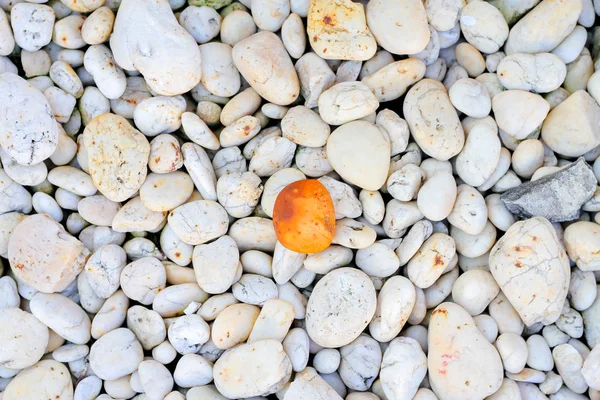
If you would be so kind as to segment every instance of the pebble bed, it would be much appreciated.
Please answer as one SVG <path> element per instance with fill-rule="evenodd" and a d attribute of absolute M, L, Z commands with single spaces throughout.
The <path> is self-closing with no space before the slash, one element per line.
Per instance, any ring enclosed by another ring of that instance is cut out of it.
<path fill-rule="evenodd" d="M 0 400 L 259 400 L 600 400 L 600 27 L 599 0 L 37 0 L 0 0 Z"/>

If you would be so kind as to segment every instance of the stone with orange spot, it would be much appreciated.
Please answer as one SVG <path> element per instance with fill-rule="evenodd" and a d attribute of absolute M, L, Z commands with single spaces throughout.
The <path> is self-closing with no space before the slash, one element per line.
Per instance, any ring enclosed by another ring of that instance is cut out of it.
<path fill-rule="evenodd" d="M 273 221 L 278 240 L 288 249 L 301 253 L 315 253 L 326 249 L 332 242 L 335 232 L 335 212 L 332 199 L 324 186 L 316 180 L 303 180 L 292 183 L 282 190 L 276 199 L 273 214 Z"/>
<path fill-rule="evenodd" d="M 501 289 L 527 326 L 540 322 L 547 325 L 556 321 L 560 316 L 570 283 L 570 269 L 568 257 L 556 234 L 555 230 L 548 220 L 542 217 L 536 217 L 513 224 L 493 247 L 489 257 L 490 270 Z"/>
<path fill-rule="evenodd" d="M 377 49 L 377 44 L 373 35 L 367 26 L 364 8 L 362 4 L 348 0 L 318 0 L 311 2 L 308 13 L 307 28 L 310 43 L 314 51 L 321 57 L 325 59 L 358 60 L 368 60 L 374 55 Z"/>
<path fill-rule="evenodd" d="M 409 279 L 418 287 L 424 289 L 430 287 L 442 274 L 451 261 L 456 251 L 454 239 L 450 236 L 443 233 L 434 233 L 424 242 L 422 246 L 409 262 L 407 269 Z"/>
<path fill-rule="evenodd" d="M 52 293 L 64 290 L 77 276 L 81 271 L 90 253 L 81 242 L 67 233 L 61 225 L 45 214 L 37 214 L 27 218 L 17 225 L 13 231 L 8 243 L 8 257 L 15 276 L 37 290 L 46 293 Z"/>

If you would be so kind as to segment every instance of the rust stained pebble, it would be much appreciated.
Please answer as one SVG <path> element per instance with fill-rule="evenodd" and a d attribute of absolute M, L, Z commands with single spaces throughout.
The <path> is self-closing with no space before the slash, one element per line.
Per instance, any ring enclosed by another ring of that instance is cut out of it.
<path fill-rule="evenodd" d="M 330 245 L 335 233 L 335 214 L 333 202 L 326 188 L 318 180 L 301 180 L 290 184 L 281 191 L 275 202 L 273 214 L 273 220 L 276 234 L 278 239 L 285 248 L 301 253 L 314 253 L 324 250 Z"/>

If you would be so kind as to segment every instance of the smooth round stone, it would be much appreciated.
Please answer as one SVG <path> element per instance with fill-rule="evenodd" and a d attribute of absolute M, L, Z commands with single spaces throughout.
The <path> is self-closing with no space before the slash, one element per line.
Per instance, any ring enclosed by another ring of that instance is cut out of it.
<path fill-rule="evenodd" d="M 501 386 L 503 379 L 503 368 L 501 359 L 497 351 L 479 330 L 471 317 L 463 308 L 456 304 L 447 302 L 441 304 L 432 312 L 429 324 L 428 351 L 428 358 L 429 378 L 432 389 L 437 393 L 444 393 L 452 398 L 484 398 L 496 392 Z M 477 379 L 472 378 L 473 371 L 477 371 Z"/>
<path fill-rule="evenodd" d="M 526 340 L 527 348 L 527 359 L 526 364 L 530 367 L 542 371 L 551 371 L 554 367 L 554 362 L 550 348 L 543 336 L 539 335 L 532 335 Z"/>
<path fill-rule="evenodd" d="M 399 334 L 415 306 L 416 300 L 416 293 L 414 285 L 406 278 L 398 276 L 394 276 L 387 280 L 383 285 L 378 295 L 377 302 L 377 308 L 373 319 L 369 325 L 369 331 L 374 339 L 380 342 L 388 342 Z"/>
<path fill-rule="evenodd" d="M 77 344 L 86 344 L 90 339 L 91 322 L 85 311 L 77 304 L 67 297 L 56 293 L 52 294 L 38 293 L 31 299 L 30 304 L 31 311 L 35 317 L 59 335 L 71 342 Z"/>
<path fill-rule="evenodd" d="M 319 113 L 323 121 L 331 125 L 339 125 L 368 116 L 378 108 L 379 102 L 369 86 L 364 83 L 352 81 L 339 83 L 324 91 L 319 98 L 318 103 Z"/>
<path fill-rule="evenodd" d="M 320 373 L 326 374 L 335 372 L 338 368 L 341 360 L 340 352 L 336 349 L 323 349 L 318 352 L 314 357 L 313 362 L 313 367 Z"/>
<path fill-rule="evenodd" d="M 486 88 L 482 84 L 475 80 L 470 78 L 464 78 L 455 82 L 450 89 L 449 96 L 452 103 L 458 110 L 473 118 L 483 118 L 490 114 L 491 108 L 491 100 Z"/>
<path fill-rule="evenodd" d="M 3 393 L 3 398 L 7 400 L 37 400 L 42 399 L 65 400 L 73 400 L 73 386 L 69 371 L 65 365 L 57 361 L 51 360 L 42 360 L 36 364 L 19 372 L 10 382 Z"/>
<path fill-rule="evenodd" d="M 446 161 L 459 153 L 465 144 L 464 132 L 456 111 L 452 104 L 445 88 L 441 82 L 428 79 L 423 79 L 413 86 L 406 95 L 403 108 L 405 119 L 409 126 L 412 135 L 419 146 L 426 154 L 441 161 Z"/>
<path fill-rule="evenodd" d="M 212 321 L 216 319 L 220 313 L 230 305 L 238 303 L 234 296 L 230 293 L 226 293 L 218 295 L 212 296 L 204 302 L 198 311 L 198 315 L 199 315 L 206 321 Z"/>
<path fill-rule="evenodd" d="M 343 125 L 332 132 L 327 143 L 327 157 L 336 172 L 349 182 L 367 190 L 378 190 L 384 185 L 387 178 L 389 167 L 389 158 L 391 153 L 390 144 L 377 126 L 365 121 L 355 121 Z"/>
<path fill-rule="evenodd" d="M 178 129 L 181 125 L 181 114 L 185 111 L 186 105 L 185 99 L 181 96 L 176 96 L 172 97 L 166 96 L 156 96 L 141 101 L 135 108 L 133 117 L 136 127 L 145 135 L 151 137 L 159 134 L 172 132 Z"/>
<path fill-rule="evenodd" d="M 518 53 L 538 53 L 547 52 L 553 50 L 564 38 L 568 36 L 575 27 L 582 10 L 582 2 L 579 0 L 567 0 L 565 1 L 558 1 L 542 2 L 529 12 L 514 25 L 510 31 L 509 35 L 505 48 L 507 54 Z M 544 25 L 545 29 L 538 29 L 540 25 L 540 21 L 544 21 Z"/>
<path fill-rule="evenodd" d="M 66 363 L 78 360 L 88 355 L 89 351 L 89 347 L 86 345 L 82 345 L 68 344 L 60 347 L 52 352 L 52 357 L 57 361 L 61 362 Z"/>
<path fill-rule="evenodd" d="M 178 318 L 168 327 L 168 337 L 169 341 L 177 351 L 178 353 L 183 354 L 197 353 L 200 349 L 202 345 L 208 341 L 210 337 L 210 329 L 208 325 L 199 315 L 192 314 L 190 315 L 185 315 Z"/>
<path fill-rule="evenodd" d="M 524 139 L 528 136 L 543 123 L 550 109 L 549 103 L 542 97 L 536 94 L 520 90 L 507 90 L 493 97 L 492 102 L 492 107 L 498 127 L 507 134 L 518 140 Z"/>
<path fill-rule="evenodd" d="M 200 200 L 190 202 L 178 207 L 169 213 L 168 220 L 169 224 L 177 236 L 184 242 L 193 245 L 199 245 L 221 236 L 227 232 L 229 221 L 225 209 L 215 201 Z"/>
<path fill-rule="evenodd" d="M 456 246 L 453 238 L 446 234 L 438 232 L 430 236 L 423 244 L 417 253 L 411 259 L 408 263 L 407 272 L 409 279 L 419 288 L 424 289 L 433 285 L 442 274 L 453 258 L 456 252 Z"/>
<path fill-rule="evenodd" d="M 453 225 L 470 234 L 479 234 L 484 228 L 486 224 L 488 215 L 488 211 L 485 200 L 479 191 L 468 185 L 462 184 L 457 189 L 457 196 L 452 211 L 448 216 L 448 222 Z"/>
<path fill-rule="evenodd" d="M 137 370 L 138 366 L 143 360 L 143 351 L 142 347 L 131 330 L 124 328 L 118 328 L 107 333 L 98 339 L 91 347 L 89 358 L 90 365 L 96 375 L 103 380 L 114 380 L 130 374 Z"/>
<path fill-rule="evenodd" d="M 197 281 L 200 287 L 208 293 L 215 294 L 223 293 L 229 289 L 234 282 L 237 271 L 239 260 L 239 250 L 234 240 L 229 236 L 222 236 L 214 242 L 197 246 L 194 248 L 193 265 Z"/>
<path fill-rule="evenodd" d="M 360 271 L 350 268 L 341 268 L 330 272 L 317 283 L 308 302 L 306 314 L 306 323 L 307 331 L 311 339 L 321 346 L 326 347 L 338 347 L 346 345 L 358 337 L 371 320 L 375 312 L 377 301 L 374 287 L 367 275 Z"/>
<path fill-rule="evenodd" d="M 165 288 L 166 282 L 166 274 L 165 269 L 161 262 L 156 257 L 143 257 L 127 265 L 123 270 L 120 277 L 121 288 L 128 297 L 145 305 L 151 304 L 158 293 Z"/>
<path fill-rule="evenodd" d="M 578 221 L 568 226 L 565 230 L 563 238 L 566 249 L 570 259 L 576 262 L 578 268 L 582 271 L 596 271 L 600 269 L 600 258 L 598 257 L 600 246 L 599 237 L 600 225 L 592 222 L 582 221 Z"/>
<path fill-rule="evenodd" d="M 145 350 L 150 350 L 164 341 L 166 337 L 166 329 L 162 317 L 155 311 L 147 309 L 141 306 L 132 306 L 127 312 L 127 327 L 133 332 L 140 343 Z"/>
<path fill-rule="evenodd" d="M 400 337 L 393 340 L 385 351 L 382 360 L 380 376 L 381 385 L 384 393 L 389 399 L 400 399 L 419 398 L 418 391 L 419 385 L 425 376 L 427 371 L 427 358 L 418 341 L 412 338 Z"/>
<path fill-rule="evenodd" d="M 449 173 L 445 171 L 439 171 L 427 179 L 419 191 L 417 197 L 417 205 L 422 214 L 427 218 L 433 221 L 440 221 L 446 218 L 452 212 L 455 202 L 457 194 L 457 190 L 456 183 L 453 176 Z"/>
<path fill-rule="evenodd" d="M 192 194 L 194 187 L 192 180 L 189 175 L 181 171 L 176 171 L 165 174 L 157 174 L 153 173 L 149 174 L 146 180 L 142 185 L 139 192 L 141 200 L 147 208 L 153 211 L 169 211 L 186 202 Z"/>
<path fill-rule="evenodd" d="M 186 354 L 178 361 L 173 376 L 176 384 L 181 387 L 186 388 L 206 385 L 213 380 L 213 364 L 202 356 L 195 354 Z"/>
<path fill-rule="evenodd" d="M 0 136 L 0 144 L 5 152 L 19 164 L 24 165 L 35 165 L 50 157 L 56 149 L 58 142 L 58 127 L 51 108 L 45 96 L 37 89 L 29 83 L 15 74 L 8 72 L 0 75 L 0 102 L 5 106 L 0 125 L 0 129 L 7 134 Z M 24 3 L 23 6 L 38 6 Z"/>
<path fill-rule="evenodd" d="M 377 42 L 368 28 L 363 5 L 347 0 L 342 0 L 338 3 L 323 0 L 319 0 L 308 6 L 307 31 L 311 47 L 320 58 L 327 59 L 354 60 L 367 60 L 373 57 L 377 49 Z"/>
<path fill-rule="evenodd" d="M 272 339 L 267 339 L 248 344 L 243 344 L 229 351 L 219 358 L 215 364 L 213 372 L 215 384 L 220 393 L 229 398 L 243 398 L 255 396 L 266 396 L 282 389 L 290 379 L 292 368 L 291 363 L 280 342 Z"/>
<path fill-rule="evenodd" d="M 157 295 L 153 302 L 153 310 L 157 312 L 161 317 L 165 318 L 178 316 L 184 314 L 188 315 L 194 313 L 200 306 L 203 303 L 208 299 L 208 295 L 191 279 L 192 282 L 179 283 L 173 282 L 169 280 L 169 273 L 167 270 L 167 281 L 172 285 L 164 289 Z M 198 304 L 196 310 L 191 310 Z"/>
<path fill-rule="evenodd" d="M 215 322 L 213 323 L 211 337 L 214 342 L 216 347 L 220 349 L 228 349 L 247 340 L 251 332 L 255 322 L 261 310 L 256 306 L 248 304 L 233 304 L 228 306 L 216 316 Z"/>
<path fill-rule="evenodd" d="M 500 62 L 497 69 L 497 74 L 500 82 L 507 90 L 515 89 L 540 93 L 548 93 L 560 87 L 564 81 L 567 73 L 567 69 L 564 62 L 554 54 L 548 53 L 533 54 L 515 53 L 507 56 Z"/>
<path fill-rule="evenodd" d="M 483 53 L 495 53 L 503 46 L 509 34 L 509 27 L 501 12 L 492 4 L 485 2 L 471 2 L 462 9 L 460 16 L 460 28 L 467 41 Z"/>
<path fill-rule="evenodd" d="M 589 388 L 581 372 L 584 360 L 578 351 L 572 346 L 568 344 L 561 344 L 554 348 L 552 352 L 556 368 L 559 374 L 568 388 L 578 394 L 584 393 Z"/>
<path fill-rule="evenodd" d="M 94 118 L 86 127 L 83 134 L 85 146 L 89 156 L 89 172 L 98 190 L 111 201 L 119 202 L 127 199 L 137 192 L 145 180 L 150 149 L 150 145 L 144 135 L 132 127 L 126 119 L 118 115 L 107 113 Z"/>
<path fill-rule="evenodd" d="M 101 226 L 112 226 L 113 219 L 121 207 L 119 203 L 111 201 L 102 195 L 95 195 L 86 197 L 80 200 L 77 205 L 77 210 L 84 219 L 91 224 Z"/>
<path fill-rule="evenodd" d="M 120 5 L 114 25 L 114 30 L 110 40 L 110 44 L 116 61 L 123 69 L 139 71 L 144 77 L 149 87 L 160 95 L 171 96 L 177 95 L 187 92 L 197 85 L 202 75 L 201 60 L 201 53 L 194 38 L 179 24 L 168 2 L 149 3 L 137 0 L 124 0 Z M 160 38 L 152 33 L 158 31 L 162 32 Z"/>
<path fill-rule="evenodd" d="M 541 136 L 547 146 L 555 152 L 568 157 L 577 157 L 591 150 L 600 144 L 600 129 L 595 121 L 600 120 L 600 108 L 593 98 L 585 91 L 580 90 L 572 94 L 549 113 L 543 124 Z M 568 135 L 567 130 L 577 129 L 578 135 Z"/>
<path fill-rule="evenodd" d="M 67 233 L 61 225 L 45 214 L 37 214 L 27 218 L 15 227 L 9 240 L 8 247 L 8 256 L 12 270 L 16 277 L 40 291 L 50 293 L 64 290 L 77 276 L 81 271 L 90 253 L 81 242 Z"/>
<path fill-rule="evenodd" d="M 174 381 L 170 371 L 162 364 L 153 360 L 147 360 L 141 362 L 138 367 L 138 371 L 141 384 L 149 400 L 162 400 L 173 388 Z"/>
<path fill-rule="evenodd" d="M 304 106 L 300 105 L 295 107 L 290 108 L 281 121 L 281 125 L 282 135 L 298 145 L 309 147 L 320 147 L 325 145 L 330 133 L 330 128 L 328 124 L 324 122 L 318 114 L 312 110 Z"/>
<path fill-rule="evenodd" d="M 102 388 L 102 381 L 97 377 L 92 375 L 85 378 L 80 381 L 77 385 L 74 392 L 74 399 L 81 400 L 90 400 L 95 399 L 99 395 Z"/>
<path fill-rule="evenodd" d="M 502 359 L 505 371 L 512 373 L 517 373 L 523 370 L 527 361 L 528 349 L 526 342 L 521 336 L 513 333 L 504 333 L 497 338 L 495 345 Z"/>
<path fill-rule="evenodd" d="M 381 364 L 382 354 L 382 350 L 377 341 L 367 335 L 361 335 L 348 345 L 344 346 L 340 349 L 341 359 L 339 370 L 340 377 L 344 383 L 349 389 L 356 390 L 368 390 L 377 376 Z"/>
<path fill-rule="evenodd" d="M 243 77 L 261 97 L 272 103 L 279 105 L 287 105 L 293 102 L 299 96 L 300 88 L 297 74 L 281 40 L 272 32 L 264 31 L 255 34 L 239 42 L 233 47 L 232 54 L 233 62 Z M 278 70 L 277 76 L 272 75 L 273 68 Z"/>
<path fill-rule="evenodd" d="M 489 261 L 490 269 L 502 291 L 527 325 L 531 325 L 538 322 L 549 324 L 556 321 L 560 315 L 569 288 L 570 270 L 568 259 L 552 225 L 545 219 L 541 217 L 535 217 L 525 221 L 517 222 L 500 238 L 491 251 Z"/>
<path fill-rule="evenodd" d="M 485 183 L 493 173 L 500 159 L 501 145 L 500 139 L 494 129 L 483 125 L 476 125 L 470 132 L 468 136 L 464 147 L 456 159 L 455 167 L 458 175 L 464 182 L 472 186 L 476 187 Z"/>
<path fill-rule="evenodd" d="M 452 289 L 452 296 L 455 302 L 460 305 L 472 316 L 481 314 L 487 307 L 492 300 L 496 297 L 499 292 L 499 288 L 490 272 L 482 269 L 474 269 L 465 272 L 457 279 Z"/>
<path fill-rule="evenodd" d="M 154 212 L 150 210 L 144 205 L 139 196 L 137 196 L 126 203 L 117 213 L 113 218 L 112 229 L 116 232 L 132 232 L 149 231 L 153 232 L 162 227 L 167 213 L 165 212 Z M 123 234 L 123 242 L 125 237 Z"/>
<path fill-rule="evenodd" d="M 120 289 L 107 299 L 97 314 L 92 321 L 91 331 L 93 339 L 97 339 L 106 333 L 120 327 L 126 319 L 127 310 L 129 306 L 129 299 Z"/>
<path fill-rule="evenodd" d="M 0 324 L 4 327 L 0 332 L 0 339 L 3 344 L 0 348 L 0 367 L 17 370 L 29 367 L 39 361 L 44 354 L 48 344 L 49 336 L 48 328 L 31 314 L 14 307 L 0 309 Z"/>
<path fill-rule="evenodd" d="M 425 49 L 430 39 L 430 35 L 427 22 L 427 15 L 424 7 L 421 1 L 417 0 L 412 0 L 400 2 L 396 2 L 391 0 L 379 0 L 371 2 L 367 8 L 367 21 L 368 25 L 376 39 L 378 44 L 391 53 L 402 55 L 407 54 L 415 54 Z"/>

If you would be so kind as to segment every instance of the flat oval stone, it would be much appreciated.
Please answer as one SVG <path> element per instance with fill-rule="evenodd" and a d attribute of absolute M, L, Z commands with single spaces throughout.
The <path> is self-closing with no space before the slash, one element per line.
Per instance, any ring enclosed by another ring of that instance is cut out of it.
<path fill-rule="evenodd" d="M 200 287 L 208 293 L 215 294 L 223 293 L 229 289 L 234 282 L 238 267 L 239 261 L 239 250 L 234 240 L 229 236 L 224 235 L 212 243 L 199 245 L 194 248 L 193 259 L 193 266 L 196 278 Z"/>
<path fill-rule="evenodd" d="M 310 44 L 318 56 L 324 59 L 359 60 L 368 60 L 374 55 L 377 49 L 377 42 L 368 28 L 363 5 L 349 0 L 338 0 L 334 1 L 322 0 L 310 2 L 307 20 L 307 28 Z"/>
<path fill-rule="evenodd" d="M 594 99 L 585 91 L 579 90 L 572 94 L 565 100 L 552 109 L 552 110 L 545 119 L 542 126 L 541 136 L 547 146 L 555 152 L 568 157 L 577 157 L 591 150 L 600 144 L 600 127 L 597 122 L 600 120 L 600 108 Z M 570 132 L 577 132 L 576 136 L 570 133 Z"/>
<path fill-rule="evenodd" d="M 503 379 L 503 366 L 500 356 L 494 347 L 479 330 L 472 318 L 464 309 L 456 304 L 447 302 L 441 304 L 433 311 L 429 324 L 428 347 L 428 366 L 430 383 L 434 392 L 446 399 L 482 399 L 496 392 L 501 386 Z"/>
<path fill-rule="evenodd" d="M 31 314 L 14 307 L 0 309 L 0 323 L 3 328 L 0 332 L 0 340 L 3 344 L 0 348 L 0 367 L 17 370 L 29 367 L 39 361 L 43 355 L 48 344 L 49 336 L 49 332 L 47 327 Z"/>
<path fill-rule="evenodd" d="M 407 54 L 415 54 L 420 52 L 425 49 L 429 42 L 430 38 L 426 11 L 421 1 L 417 0 L 393 1 L 395 0 L 376 0 L 370 2 L 367 8 L 367 19 L 368 25 L 376 39 L 378 44 L 391 53 L 402 55 Z"/>
<path fill-rule="evenodd" d="M 503 58 L 498 65 L 497 70 L 497 75 L 500 82 L 506 89 L 516 89 L 541 93 L 548 93 L 560 87 L 564 81 L 567 73 L 567 69 L 564 62 L 554 54 L 548 53 L 542 53 L 533 55 L 524 53 L 515 53 Z"/>
<path fill-rule="evenodd" d="M 292 368 L 290 360 L 279 341 L 272 339 L 267 339 L 248 344 L 243 344 L 229 351 L 219 358 L 214 366 L 213 372 L 215 384 L 220 393 L 229 398 L 245 398 L 255 396 L 267 396 L 282 389 L 290 379 Z"/>
<path fill-rule="evenodd" d="M 137 370 L 138 366 L 143 360 L 143 348 L 131 330 L 124 328 L 119 328 L 105 334 L 96 341 L 91 348 L 89 358 L 90 365 L 96 375 L 103 380 L 114 380 L 130 374 Z"/>
<path fill-rule="evenodd" d="M 514 25 L 510 31 L 505 47 L 506 54 L 519 53 L 538 53 L 551 51 L 565 39 L 573 30 L 582 11 L 582 2 L 579 0 L 564 0 L 562 1 L 544 1 L 538 4 L 534 9 L 529 12 Z M 545 29 L 539 29 L 542 20 Z"/>
<path fill-rule="evenodd" d="M 12 270 L 16 277 L 41 292 L 52 293 L 61 291 L 71 284 L 82 270 L 90 253 L 81 242 L 66 232 L 62 226 L 46 214 L 38 214 L 28 217 L 15 227 L 8 243 L 8 257 Z"/>
<path fill-rule="evenodd" d="M 201 54 L 195 39 L 179 24 L 172 11 L 168 1 L 162 0 L 151 2 L 140 0 L 124 0 L 120 4 L 110 42 L 116 62 L 125 70 L 137 70 L 143 75 L 149 87 L 154 91 L 162 95 L 173 96 L 187 92 L 197 85 L 202 75 L 201 66 Z"/>
<path fill-rule="evenodd" d="M 380 128 L 366 121 L 354 121 L 345 124 L 333 131 L 327 143 L 327 156 L 335 171 L 339 173 L 343 179 L 364 189 L 371 190 L 378 190 L 384 185 L 388 177 L 389 161 L 391 150 L 390 145 Z"/>
<path fill-rule="evenodd" d="M 95 185 L 102 194 L 112 201 L 119 202 L 127 199 L 137 192 L 145 180 L 147 171 L 148 158 L 150 153 L 150 145 L 144 135 L 131 126 L 126 119 L 118 115 L 107 113 L 94 118 L 86 127 L 83 134 L 85 146 L 87 150 L 89 159 L 89 172 Z"/>
<path fill-rule="evenodd" d="M 310 338 L 322 347 L 341 347 L 355 340 L 369 323 L 375 313 L 377 301 L 374 285 L 366 274 L 354 268 L 341 268 L 332 271 L 318 282 L 309 298 L 306 314 L 306 328 Z"/>
<path fill-rule="evenodd" d="M 489 260 L 490 270 L 502 291 L 519 314 L 526 325 L 542 322 L 546 325 L 555 322 L 560 316 L 570 283 L 570 272 L 569 261 L 565 251 L 557 236 L 553 226 L 544 217 L 535 217 L 530 219 L 513 224 L 491 249 Z"/>
<path fill-rule="evenodd" d="M 20 165 L 32 165 L 40 163 L 51 156 L 58 144 L 58 126 L 49 103 L 44 95 L 37 89 L 29 83 L 15 74 L 8 72 L 0 74 L 0 101 L 3 105 L 0 115 L 0 131 L 4 132 L 0 137 L 0 144 L 6 153 Z"/>
<path fill-rule="evenodd" d="M 3 393 L 4 399 L 9 400 L 37 400 L 42 399 L 65 400 L 73 400 L 73 386 L 69 371 L 65 365 L 55 360 L 43 360 L 38 363 L 28 368 L 23 370 L 14 378 L 10 382 Z"/>
<path fill-rule="evenodd" d="M 90 339 L 91 322 L 85 311 L 77 304 L 67 297 L 60 294 L 52 293 L 54 294 L 38 293 L 32 299 L 30 303 L 30 307 L 34 316 L 55 332 L 70 342 L 76 344 L 86 344 Z"/>
<path fill-rule="evenodd" d="M 423 79 L 413 86 L 408 92 L 405 98 L 403 107 L 405 119 L 409 126 L 412 135 L 419 146 L 426 154 L 441 161 L 446 161 L 459 153 L 463 147 L 465 141 L 464 132 L 456 111 L 451 102 L 446 90 L 441 82 L 430 79 Z"/>
<path fill-rule="evenodd" d="M 298 77 L 291 60 L 283 44 L 277 35 L 268 31 L 261 31 L 239 42 L 233 47 L 232 54 L 233 62 L 241 74 L 257 93 L 270 102 L 279 105 L 287 105 L 295 101 L 300 92 L 300 87 Z"/>
<path fill-rule="evenodd" d="M 198 200 L 190 202 L 178 207 L 169 213 L 168 220 L 169 224 L 178 237 L 184 242 L 193 245 L 198 245 L 219 237 L 223 235 L 227 232 L 229 222 L 227 213 L 223 207 L 215 201 L 203 200 Z"/>

